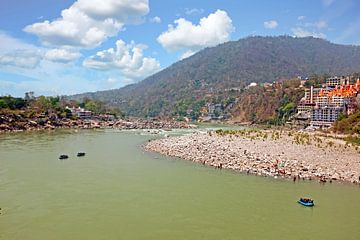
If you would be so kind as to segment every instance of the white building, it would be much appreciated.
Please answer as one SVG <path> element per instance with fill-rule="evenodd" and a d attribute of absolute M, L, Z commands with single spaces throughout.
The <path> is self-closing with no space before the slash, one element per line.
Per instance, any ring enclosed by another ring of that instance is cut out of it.
<path fill-rule="evenodd" d="M 90 119 L 92 116 L 92 112 L 79 107 L 78 108 L 72 107 L 71 108 L 67 106 L 66 105 L 66 109 L 70 110 L 72 115 L 72 116 L 76 116 L 82 119 Z"/>

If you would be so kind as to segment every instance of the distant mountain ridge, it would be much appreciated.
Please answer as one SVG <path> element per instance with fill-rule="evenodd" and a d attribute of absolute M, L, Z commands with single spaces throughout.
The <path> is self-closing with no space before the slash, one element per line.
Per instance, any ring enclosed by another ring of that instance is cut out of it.
<path fill-rule="evenodd" d="M 315 74 L 345 75 L 360 71 L 360 46 L 345 45 L 335 44 L 325 40 L 311 37 L 303 38 L 296 38 L 288 36 L 280 36 L 276 37 L 250 37 L 225 43 L 211 48 L 207 48 L 186 59 L 180 61 L 138 83 L 126 86 L 119 89 L 74 95 L 70 98 L 77 99 L 87 97 L 102 101 L 113 106 L 117 106 L 128 115 L 137 116 L 148 116 L 169 115 L 174 112 L 175 105 L 183 101 L 197 101 L 213 95 L 217 95 L 226 89 L 237 88 L 241 89 L 252 82 L 260 83 L 271 82 L 281 79 L 287 79 L 297 76 L 307 76 Z"/>

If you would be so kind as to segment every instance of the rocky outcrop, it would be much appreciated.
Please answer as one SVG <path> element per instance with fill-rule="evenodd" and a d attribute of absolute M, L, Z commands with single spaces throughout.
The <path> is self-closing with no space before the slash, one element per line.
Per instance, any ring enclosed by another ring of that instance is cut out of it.
<path fill-rule="evenodd" d="M 144 119 L 137 119 L 132 121 L 120 120 L 114 122 L 113 126 L 114 128 L 125 129 L 168 129 L 166 130 L 175 129 L 181 129 L 196 128 L 196 125 L 192 125 L 185 122 L 173 121 L 150 120 Z"/>

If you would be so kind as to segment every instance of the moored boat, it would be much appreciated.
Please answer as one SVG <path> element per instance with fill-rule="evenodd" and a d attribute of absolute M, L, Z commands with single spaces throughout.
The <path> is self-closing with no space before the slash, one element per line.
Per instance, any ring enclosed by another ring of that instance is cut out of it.
<path fill-rule="evenodd" d="M 77 155 L 79 157 L 85 156 L 85 152 L 78 152 Z"/>
<path fill-rule="evenodd" d="M 304 206 L 306 206 L 310 207 L 314 206 L 314 201 L 312 199 L 308 198 L 300 198 L 298 201 L 298 203 Z"/>
<path fill-rule="evenodd" d="M 61 160 L 68 159 L 68 155 L 60 155 L 59 158 Z"/>

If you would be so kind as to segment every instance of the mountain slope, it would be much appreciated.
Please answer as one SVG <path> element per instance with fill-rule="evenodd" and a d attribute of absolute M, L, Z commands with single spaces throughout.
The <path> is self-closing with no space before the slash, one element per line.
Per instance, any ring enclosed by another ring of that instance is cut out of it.
<path fill-rule="evenodd" d="M 316 74 L 346 75 L 360 70 L 360 46 L 351 46 L 334 44 L 324 40 L 310 37 L 306 38 L 295 38 L 286 36 L 278 37 L 251 37 L 232 42 L 228 42 L 215 47 L 205 49 L 190 57 L 176 63 L 136 84 L 130 85 L 120 89 L 90 93 L 81 94 L 72 97 L 77 99 L 85 97 L 93 98 L 121 108 L 126 114 L 137 116 L 147 116 L 168 115 L 174 112 L 175 105 L 182 101 L 199 101 L 203 99 L 210 99 L 223 93 L 225 89 L 235 88 L 242 89 L 251 82 L 271 82 L 281 79 L 288 79 L 298 75 L 305 76 Z"/>

